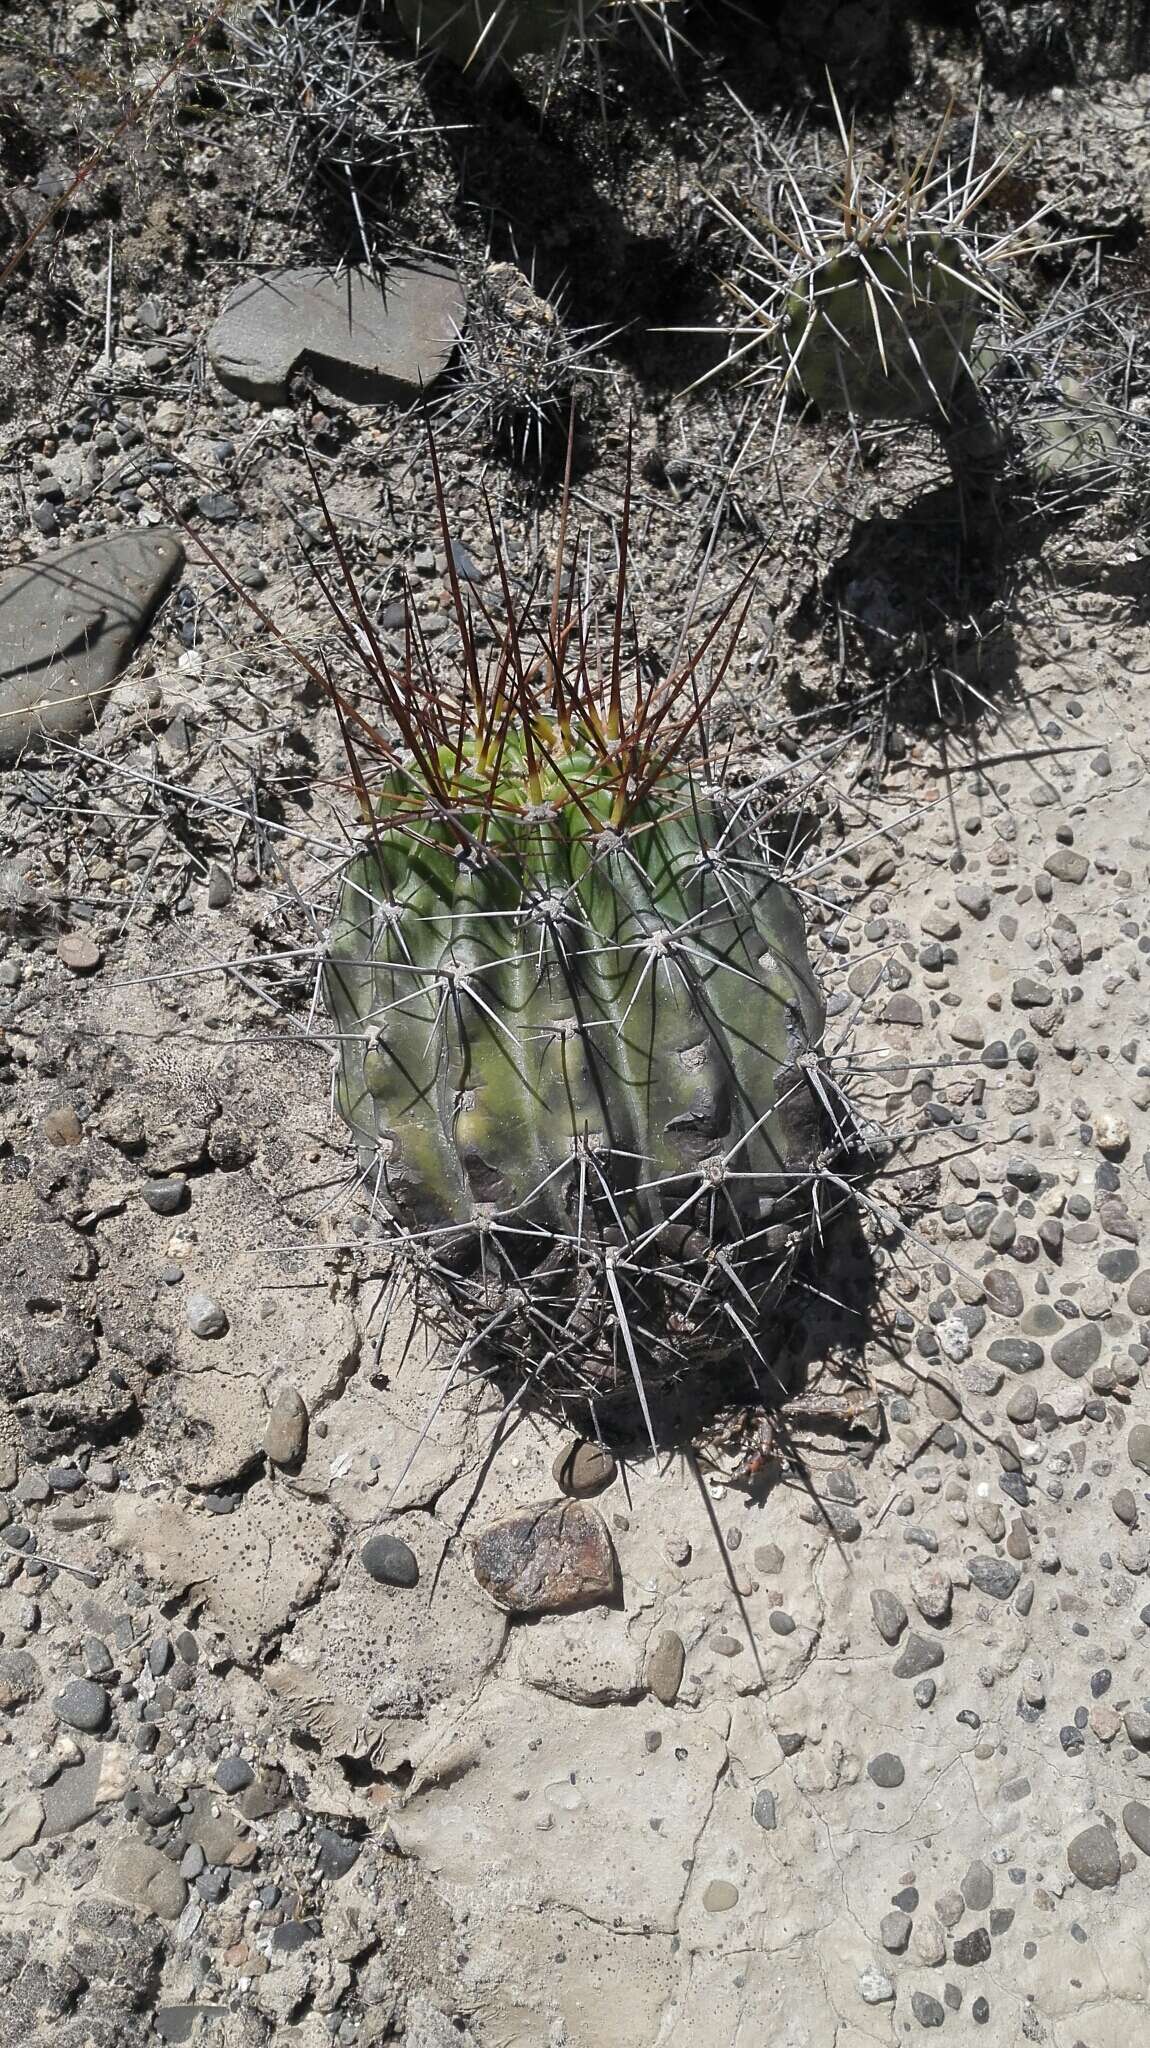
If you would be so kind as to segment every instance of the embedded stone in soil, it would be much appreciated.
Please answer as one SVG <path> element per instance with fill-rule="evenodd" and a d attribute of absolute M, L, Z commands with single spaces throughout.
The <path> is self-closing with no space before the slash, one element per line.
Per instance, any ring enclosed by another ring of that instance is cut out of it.
<path fill-rule="evenodd" d="M 389 269 L 382 287 L 373 272 L 355 266 L 341 273 L 319 266 L 277 271 L 245 282 L 230 294 L 209 333 L 206 346 L 220 381 L 243 397 L 274 406 L 285 402 L 292 371 L 305 364 L 323 393 L 360 403 L 410 402 L 446 369 L 465 316 L 465 299 L 458 275 L 445 264 L 398 264 Z"/>
<path fill-rule="evenodd" d="M 523 1614 L 564 1612 L 611 1601 L 617 1596 L 619 1581 L 618 1563 L 608 1530 L 597 1512 L 579 1501 L 568 1501 L 525 1509 L 489 1525 L 474 1539 L 472 1561 L 477 1582 L 504 1611 Z"/>
<path fill-rule="evenodd" d="M 40 734 L 66 737 L 84 731 L 182 568 L 185 554 L 177 536 L 157 528 L 109 535 L 28 563 L 0 577 L 0 761 L 13 761 Z"/>

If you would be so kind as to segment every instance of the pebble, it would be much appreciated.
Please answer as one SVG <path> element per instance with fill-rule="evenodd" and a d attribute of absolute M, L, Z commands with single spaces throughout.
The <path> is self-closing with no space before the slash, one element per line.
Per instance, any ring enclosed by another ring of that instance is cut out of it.
<path fill-rule="evenodd" d="M 681 1637 L 673 1631 L 664 1631 L 657 1639 L 647 1658 L 646 1667 L 646 1683 L 650 1691 L 665 1705 L 672 1705 L 677 1697 L 682 1680 L 685 1662 L 685 1648 Z"/>
<path fill-rule="evenodd" d="M 1036 1370 L 1044 1363 L 1045 1354 L 1043 1346 L 1031 1340 L 1023 1338 L 1001 1338 L 993 1341 L 988 1348 L 988 1356 L 995 1362 L 1016 1373 L 1024 1373 Z"/>
<path fill-rule="evenodd" d="M 892 1646 L 897 1643 L 908 1622 L 907 1610 L 901 1599 L 886 1587 L 871 1589 L 870 1602 L 874 1623 L 883 1640 Z"/>
<path fill-rule="evenodd" d="M 974 1860 L 969 1866 L 961 1882 L 960 1888 L 965 1905 L 972 1911 L 985 1911 L 991 1904 L 994 1893 L 994 1876 L 989 1866 L 981 1860 Z"/>
<path fill-rule="evenodd" d="M 70 1682 L 52 1701 L 53 1711 L 58 1719 L 69 1726 L 88 1733 L 100 1733 L 110 1720 L 111 1706 L 108 1694 L 102 1686 L 89 1679 L 77 1679 Z"/>
<path fill-rule="evenodd" d="M 177 1921 L 187 1900 L 187 1886 L 176 1865 L 162 1851 L 140 1840 L 129 1837 L 115 1844 L 105 1866 L 104 1881 L 109 1892 L 122 1902 L 166 1921 Z"/>
<path fill-rule="evenodd" d="M 83 1127 L 74 1107 L 69 1105 L 57 1108 L 47 1113 L 42 1121 L 42 1128 L 50 1143 L 58 1147 L 72 1146 L 80 1143 L 83 1137 Z"/>
<path fill-rule="evenodd" d="M 923 2028 L 937 2028 L 943 2025 L 945 2017 L 944 2006 L 930 1994 L 917 1990 L 911 1994 L 911 2009 L 914 2016 Z"/>
<path fill-rule="evenodd" d="M 955 1963 L 963 1967 L 973 1967 L 989 1960 L 991 1953 L 991 1943 L 988 1931 L 979 1926 L 957 1938 L 953 1943 L 952 1956 Z"/>
<path fill-rule="evenodd" d="M 1096 1323 L 1084 1321 L 1072 1327 L 1056 1340 L 1051 1349 L 1052 1362 L 1070 1379 L 1080 1379 L 1098 1359 L 1102 1346 L 1101 1333 Z"/>
<path fill-rule="evenodd" d="M 189 1295 L 186 1306 L 186 1319 L 189 1330 L 198 1338 L 206 1340 L 216 1339 L 226 1334 L 229 1327 L 228 1318 L 224 1309 L 214 1298 L 203 1292 L 196 1291 Z"/>
<path fill-rule="evenodd" d="M 222 1759 L 215 1771 L 215 1782 L 224 1793 L 231 1794 L 242 1792 L 254 1782 L 255 1772 L 247 1760 L 238 1756 L 230 1756 Z"/>
<path fill-rule="evenodd" d="M 1067 1862 L 1072 1873 L 1079 1882 L 1092 1889 L 1100 1889 L 1117 1885 L 1121 1872 L 1120 1855 L 1114 1835 L 1104 1824 L 1096 1823 L 1086 1828 L 1071 1840 L 1067 1849 Z"/>
<path fill-rule="evenodd" d="M 1150 1268 L 1144 1268 L 1135 1274 L 1127 1290 L 1127 1304 L 1133 1314 L 1139 1318 L 1150 1317 Z"/>
<path fill-rule="evenodd" d="M 523 1614 L 565 1612 L 614 1601 L 619 1591 L 619 1566 L 609 1532 L 597 1510 L 581 1501 L 562 1501 L 522 1510 L 488 1525 L 472 1541 L 472 1567 L 479 1585 L 505 1611 Z"/>
<path fill-rule="evenodd" d="M 377 1583 L 408 1589 L 415 1586 L 419 1579 L 419 1566 L 415 1554 L 406 1543 L 394 1535 L 384 1532 L 376 1532 L 366 1540 L 360 1551 L 360 1561 L 368 1575 Z"/>
<path fill-rule="evenodd" d="M 891 1977 L 874 1965 L 870 1965 L 861 1972 L 857 1980 L 857 1986 L 860 1997 L 864 2003 L 873 2006 L 893 2000 L 895 1988 Z"/>
<path fill-rule="evenodd" d="M 880 1939 L 884 1948 L 891 1954 L 900 1954 L 904 1952 L 909 1942 L 913 1923 L 909 1914 L 904 1911 L 896 1909 L 885 1914 L 880 1923 Z"/>
<path fill-rule="evenodd" d="M 1145 1803 L 1135 1800 L 1124 1805 L 1122 1812 L 1122 1821 L 1127 1833 L 1138 1849 L 1145 1855 L 1150 1857 L 1150 1808 Z"/>
<path fill-rule="evenodd" d="M 80 975 L 91 973 L 101 966 L 104 956 L 102 950 L 95 940 L 87 933 L 64 934 L 57 942 L 56 951 L 61 964 L 71 972 Z"/>
<path fill-rule="evenodd" d="M 871 1759 L 867 1766 L 868 1775 L 875 1784 L 882 1789 L 896 1789 L 902 1785 L 905 1779 L 905 1768 L 899 1756 L 889 1752 L 882 1752 Z"/>
<path fill-rule="evenodd" d="M 263 1445 L 265 1456 L 276 1466 L 290 1468 L 302 1462 L 306 1449 L 309 1417 L 307 1407 L 298 1390 L 288 1384 L 280 1388 L 270 1410 L 264 1433 Z"/>
<path fill-rule="evenodd" d="M 989 1557 L 975 1556 L 964 1560 L 965 1567 L 973 1583 L 981 1593 L 999 1600 L 1008 1599 L 1015 1589 L 1021 1575 L 1019 1566 L 1008 1560 Z"/>
<path fill-rule="evenodd" d="M 0 1650 L 0 1712 L 10 1712 L 38 1698 L 42 1690 L 42 1681 L 39 1667 L 34 1657 L 26 1651 L 18 1649 Z"/>
<path fill-rule="evenodd" d="M 188 1199 L 188 1186 L 186 1181 L 178 1177 L 170 1177 L 145 1183 L 141 1190 L 142 1198 L 146 1206 L 155 1214 L 166 1216 L 178 1213 L 185 1205 Z"/>
<path fill-rule="evenodd" d="M 912 1632 L 908 1637 L 901 1653 L 893 1668 L 893 1675 L 897 1677 L 918 1677 L 942 1664 L 945 1655 L 942 1646 Z"/>
<path fill-rule="evenodd" d="M 777 1803 L 774 1793 L 767 1787 L 763 1787 L 756 1793 L 752 1809 L 752 1818 L 762 1828 L 767 1831 L 774 1831 L 777 1826 Z"/>
<path fill-rule="evenodd" d="M 1131 1428 L 1127 1440 L 1127 1453 L 1130 1460 L 1137 1468 L 1146 1473 L 1150 1473 L 1150 1424 L 1138 1423 Z"/>
<path fill-rule="evenodd" d="M 611 1485 L 617 1474 L 616 1460 L 608 1449 L 598 1441 L 578 1439 L 561 1450 L 553 1464 L 553 1475 L 562 1492 L 569 1497 L 584 1498 L 595 1496 Z"/>
<path fill-rule="evenodd" d="M 728 1881 L 715 1879 L 709 1882 L 703 1892 L 702 1903 L 705 1910 L 713 1913 L 729 1911 L 738 1903 L 739 1895 L 738 1887 Z"/>

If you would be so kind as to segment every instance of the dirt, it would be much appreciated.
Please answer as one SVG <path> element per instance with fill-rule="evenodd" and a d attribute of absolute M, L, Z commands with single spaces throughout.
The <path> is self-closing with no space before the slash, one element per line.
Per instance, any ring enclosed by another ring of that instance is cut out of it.
<path fill-rule="evenodd" d="M 13 4 L 0 30 L 0 570 L 133 525 L 178 530 L 188 566 L 87 734 L 38 744 L 0 774 L 0 2043 L 406 2043 L 408 2048 L 599 2048 L 604 2041 L 857 2048 L 942 2029 L 948 2041 L 1123 2048 L 1146 2030 L 1150 1799 L 1150 1260 L 1150 1009 L 1146 1003 L 1150 353 L 1146 336 L 1149 49 L 1139 9 L 1056 5 L 691 9 L 671 65 L 638 21 L 598 53 L 475 87 L 350 8 L 234 7 L 200 27 L 171 6 Z M 570 530 L 593 597 L 610 600 L 626 478 L 633 491 L 630 595 L 646 674 L 750 594 L 739 650 L 712 708 L 712 757 L 731 788 L 782 791 L 778 831 L 828 1002 L 827 1057 L 882 1161 L 800 1273 L 770 1351 L 794 1398 L 769 1422 L 740 1372 L 694 1389 L 655 1461 L 626 1417 L 581 1516 L 617 1563 L 617 1594 L 577 1613 L 505 1614 L 471 1569 L 477 1529 L 555 1501 L 574 1456 L 569 1426 L 505 1408 L 503 1385 L 451 1386 L 435 1335 L 407 1306 L 365 1218 L 350 1137 L 331 1110 L 332 1041 L 315 983 L 357 808 L 325 672 L 371 709 L 328 602 L 348 573 L 388 642 L 405 579 L 447 671 L 455 640 L 423 412 L 319 397 L 304 373 L 274 409 L 232 397 L 211 372 L 205 339 L 230 291 L 260 269 L 404 256 L 455 264 L 473 307 L 456 366 L 429 397 L 449 524 L 498 612 L 497 547 L 521 591 L 553 560 L 572 390 L 577 405 Z M 1038 218 L 979 337 L 995 440 L 989 481 L 925 424 L 850 427 L 722 364 L 763 260 L 738 226 L 778 216 L 784 163 L 815 211 L 833 208 L 844 156 L 825 57 L 861 164 L 887 179 L 937 145 L 959 167 L 1017 151 L 979 217 L 985 245 Z"/>

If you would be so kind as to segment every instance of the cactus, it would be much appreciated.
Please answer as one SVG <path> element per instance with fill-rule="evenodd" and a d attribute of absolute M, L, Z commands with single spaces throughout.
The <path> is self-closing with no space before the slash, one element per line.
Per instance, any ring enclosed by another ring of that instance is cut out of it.
<path fill-rule="evenodd" d="M 844 412 L 863 420 L 928 417 L 949 412 L 958 384 L 965 377 L 975 330 L 985 311 L 984 295 L 958 237 L 922 232 L 869 245 L 859 239 L 812 267 L 790 292 L 782 328 L 782 344 L 791 376 L 824 413 Z"/>
<path fill-rule="evenodd" d="M 356 1137 L 373 1202 L 442 1309 L 465 1357 L 506 1365 L 560 1403 L 599 1401 L 648 1386 L 757 1343 L 759 1319 L 780 1293 L 812 1221 L 828 1089 L 816 1066 L 824 1015 L 796 898 L 774 873 L 751 801 L 734 806 L 684 759 L 705 704 L 694 656 L 660 686 L 623 685 L 626 515 L 610 657 L 601 686 L 588 622 L 556 586 L 545 623 L 511 602 L 486 675 L 443 528 L 467 685 L 460 703 L 374 663 L 403 746 L 388 745 L 363 844 L 347 869 L 325 964 L 325 997 L 339 1034 L 336 1103 Z M 526 656 L 534 632 L 545 650 L 533 665 Z"/>

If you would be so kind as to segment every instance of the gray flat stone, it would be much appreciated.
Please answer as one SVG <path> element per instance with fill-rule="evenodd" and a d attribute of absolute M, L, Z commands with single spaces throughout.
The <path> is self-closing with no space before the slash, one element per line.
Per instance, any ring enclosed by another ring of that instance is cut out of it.
<path fill-rule="evenodd" d="M 124 531 L 25 564 L 0 578 L 0 762 L 14 759 L 39 734 L 73 735 L 85 729 L 183 566 L 184 551 L 176 535 L 160 529 Z"/>
<path fill-rule="evenodd" d="M 208 354 L 220 380 L 241 396 L 269 404 L 283 403 L 293 369 L 306 365 L 320 389 L 331 396 L 361 403 L 410 402 L 446 369 L 465 317 L 465 296 L 458 275 L 446 265 L 399 263 L 386 272 L 383 287 L 365 266 L 339 272 L 319 266 L 285 270 L 247 281 L 230 294 L 207 337 Z"/>

